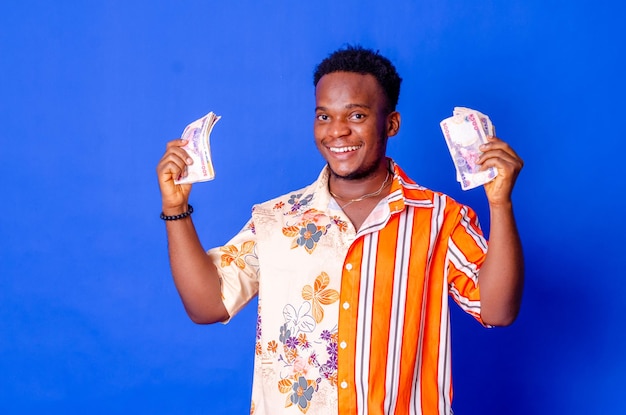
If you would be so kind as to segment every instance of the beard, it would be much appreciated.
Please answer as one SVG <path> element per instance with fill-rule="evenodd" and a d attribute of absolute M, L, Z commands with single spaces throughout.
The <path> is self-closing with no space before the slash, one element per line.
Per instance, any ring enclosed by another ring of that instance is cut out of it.
<path fill-rule="evenodd" d="M 347 180 L 361 180 L 369 177 L 375 175 L 379 168 L 379 162 L 374 162 L 368 165 L 362 166 L 358 169 L 352 172 L 345 175 L 341 175 L 334 171 L 328 162 L 327 164 L 331 175 L 338 179 Z"/>

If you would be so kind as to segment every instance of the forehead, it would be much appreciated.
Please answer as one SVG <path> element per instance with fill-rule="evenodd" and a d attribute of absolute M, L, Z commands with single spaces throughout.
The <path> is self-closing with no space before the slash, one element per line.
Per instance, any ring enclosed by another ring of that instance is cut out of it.
<path fill-rule="evenodd" d="M 385 104 L 386 98 L 383 90 L 376 78 L 370 74 L 362 74 L 350 72 L 333 72 L 322 77 L 317 84 L 315 93 L 317 106 L 332 106 L 336 105 L 341 106 L 355 104 L 373 107 Z"/>

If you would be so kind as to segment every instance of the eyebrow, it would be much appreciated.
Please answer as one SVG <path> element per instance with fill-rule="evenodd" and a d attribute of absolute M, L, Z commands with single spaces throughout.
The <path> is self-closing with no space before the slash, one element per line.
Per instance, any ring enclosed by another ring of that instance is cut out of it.
<path fill-rule="evenodd" d="M 344 109 L 349 109 L 360 108 L 369 109 L 372 107 L 371 106 L 364 104 L 359 104 L 356 103 L 352 104 L 346 104 L 348 105 L 344 106 Z M 315 109 L 316 111 L 320 110 L 324 111 L 328 109 L 327 107 L 319 106 L 318 105 Z"/>

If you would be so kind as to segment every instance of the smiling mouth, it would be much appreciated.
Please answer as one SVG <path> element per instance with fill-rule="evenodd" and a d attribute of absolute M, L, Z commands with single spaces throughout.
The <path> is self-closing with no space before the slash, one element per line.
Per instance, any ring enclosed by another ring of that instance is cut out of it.
<path fill-rule="evenodd" d="M 358 150 L 363 146 L 361 145 L 357 146 L 353 146 L 337 147 L 328 147 L 329 150 L 333 153 L 344 153 Z"/>

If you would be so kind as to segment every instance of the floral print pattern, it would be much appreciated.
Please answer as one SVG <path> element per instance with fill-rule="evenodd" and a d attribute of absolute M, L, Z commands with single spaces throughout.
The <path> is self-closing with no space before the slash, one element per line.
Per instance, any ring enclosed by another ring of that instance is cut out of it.
<path fill-rule="evenodd" d="M 304 227 L 299 230 L 300 236 L 296 241 L 299 246 L 304 246 L 306 251 L 310 253 L 315 247 L 320 238 L 323 234 L 323 230 L 318 228 L 314 223 L 309 223 Z"/>
<path fill-rule="evenodd" d="M 244 269 L 246 264 L 245 259 L 246 256 L 253 254 L 255 243 L 252 241 L 247 241 L 242 244 L 240 249 L 233 245 L 224 246 L 221 249 L 224 253 L 221 258 L 221 266 L 225 267 L 233 263 L 240 269 Z"/>
<path fill-rule="evenodd" d="M 337 384 L 337 329 L 330 331 L 326 329 L 319 331 L 317 335 L 312 337 L 317 327 L 324 319 L 323 307 L 339 301 L 339 293 L 335 290 L 328 287 L 330 280 L 327 272 L 322 272 L 315 279 L 314 283 L 305 285 L 302 289 L 302 297 L 305 301 L 298 305 L 288 304 L 283 308 L 284 322 L 278 331 L 278 341 L 272 340 L 268 341 L 263 349 L 261 342 L 261 317 L 257 317 L 257 337 L 256 352 L 267 357 L 272 357 L 282 363 L 283 371 L 277 386 L 279 391 L 286 395 L 285 407 L 295 406 L 302 414 L 308 411 L 314 395 L 318 390 L 320 382 L 327 382 L 335 388 Z M 322 361 L 318 355 L 319 350 L 326 351 L 326 358 Z"/>
<path fill-rule="evenodd" d="M 316 322 L 319 323 L 323 320 L 324 313 L 322 305 L 329 305 L 339 300 L 339 291 L 332 289 L 326 289 L 330 282 L 330 279 L 327 273 L 323 272 L 318 276 L 317 275 L 313 288 L 310 284 L 305 286 L 302 291 L 302 297 L 306 300 L 311 301 L 313 310 L 313 317 Z"/>
<path fill-rule="evenodd" d="M 290 195 L 288 202 L 291 206 L 292 204 L 291 211 L 293 213 L 298 212 L 301 208 L 309 204 L 313 197 L 313 194 L 309 194 L 303 197 L 302 193 L 294 194 Z"/>
<path fill-rule="evenodd" d="M 292 224 L 287 223 L 287 225 L 283 227 L 282 231 L 285 236 L 293 238 L 291 248 L 303 247 L 307 253 L 312 254 L 320 240 L 334 224 L 341 233 L 347 231 L 347 222 L 335 216 L 331 218 L 322 212 L 312 208 L 300 213 L 299 210 L 306 206 L 310 201 L 310 195 L 300 200 L 301 194 L 290 195 L 289 202 L 292 206 L 287 215 L 293 215 L 299 212 L 298 221 Z"/>
<path fill-rule="evenodd" d="M 304 377 L 300 376 L 297 381 L 292 384 L 291 388 L 293 392 L 289 398 L 292 404 L 297 404 L 300 410 L 304 413 L 306 413 L 308 409 L 313 395 L 315 382 L 310 380 L 305 379 Z"/>
<path fill-rule="evenodd" d="M 336 399 L 338 338 L 336 314 L 339 295 L 337 282 L 332 285 L 328 272 L 316 268 L 303 283 L 289 284 L 287 302 L 271 305 L 272 312 L 267 314 L 267 321 L 263 317 L 260 300 L 256 326 L 255 353 L 256 357 L 255 376 L 270 381 L 275 392 L 284 397 L 284 404 L 276 403 L 288 409 L 289 413 L 319 413 L 321 403 L 327 404 L 329 399 Z M 254 216 L 244 229 L 256 235 L 256 225 L 262 226 L 264 236 L 268 218 L 282 222 L 282 235 L 273 234 L 272 238 L 288 237 L 283 246 L 288 250 L 295 250 L 294 255 L 304 255 L 302 265 L 306 268 L 309 261 L 317 262 L 312 254 L 333 230 L 332 238 L 349 230 L 348 222 L 339 217 L 317 209 L 312 192 L 295 192 L 262 207 L 264 213 Z M 241 239 L 236 243 L 220 248 L 220 260 L 222 268 L 231 267 L 241 270 L 248 275 L 259 273 L 259 259 L 257 253 L 256 236 L 249 240 Z M 251 414 L 269 410 L 261 400 L 252 399 Z"/>

